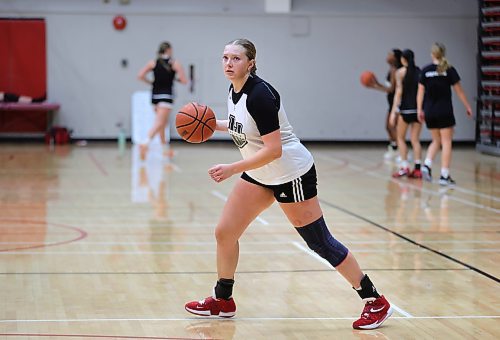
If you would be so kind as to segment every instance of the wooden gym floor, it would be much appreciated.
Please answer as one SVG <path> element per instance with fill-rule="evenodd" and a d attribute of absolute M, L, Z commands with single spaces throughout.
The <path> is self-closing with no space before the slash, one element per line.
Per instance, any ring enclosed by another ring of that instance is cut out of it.
<path fill-rule="evenodd" d="M 208 143 L 199 146 L 178 142 L 173 144 L 177 154 L 169 165 L 158 150 L 152 149 L 145 162 L 139 162 L 136 148 L 129 148 L 121 155 L 114 143 L 92 143 L 85 147 L 59 146 L 51 151 L 45 145 L 1 143 L 0 148 L 0 339 L 378 339 L 500 339 L 500 246 L 500 158 L 484 155 L 466 147 L 455 148 L 451 174 L 459 185 L 453 190 L 442 188 L 437 184 L 389 177 L 396 165 L 382 161 L 383 146 L 311 145 L 319 175 L 319 195 L 326 219 L 334 235 L 348 246 L 382 293 L 394 304 L 396 312 L 380 329 L 369 331 L 352 331 L 351 324 L 361 313 L 362 303 L 344 279 L 307 248 L 275 204 L 253 223 L 241 240 L 241 253 L 234 294 L 238 309 L 237 317 L 227 320 L 196 317 L 184 311 L 184 302 L 209 296 L 216 279 L 213 229 L 235 178 L 219 184 L 210 181 L 206 170 L 215 163 L 231 162 L 240 158 L 239 151 L 229 143 Z"/>

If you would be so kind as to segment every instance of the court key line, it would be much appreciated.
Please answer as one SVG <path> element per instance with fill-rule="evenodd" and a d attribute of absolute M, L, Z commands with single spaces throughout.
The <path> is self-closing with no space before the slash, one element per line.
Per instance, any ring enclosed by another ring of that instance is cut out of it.
<path fill-rule="evenodd" d="M 224 195 L 218 191 L 214 190 L 213 189 L 212 193 L 214 196 L 224 201 L 227 201 L 227 196 Z M 262 224 L 265 225 L 269 225 L 269 223 L 264 219 L 259 216 L 255 219 L 258 221 Z"/>
<path fill-rule="evenodd" d="M 330 269 L 335 270 L 328 261 L 327 261 L 311 250 L 300 243 L 295 241 L 293 244 L 296 247 L 314 258 L 330 268 Z M 409 313 L 391 302 L 391 306 L 398 312 L 402 315 L 407 318 L 412 318 L 413 316 Z"/>

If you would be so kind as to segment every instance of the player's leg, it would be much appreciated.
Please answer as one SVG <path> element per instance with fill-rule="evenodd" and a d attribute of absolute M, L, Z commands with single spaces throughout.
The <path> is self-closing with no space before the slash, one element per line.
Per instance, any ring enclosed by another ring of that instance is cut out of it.
<path fill-rule="evenodd" d="M 323 217 L 317 196 L 305 201 L 294 203 L 279 203 L 282 209 L 291 223 L 295 226 L 297 231 L 309 247 L 333 266 L 351 285 L 356 291 L 365 303 L 365 307 L 359 319 L 353 323 L 353 327 L 357 329 L 373 329 L 379 327 L 392 313 L 392 309 L 389 302 L 383 296 L 379 295 L 375 287 L 368 276 L 362 272 L 357 261 L 352 253 L 341 243 L 333 237 L 329 230 Z"/>
<path fill-rule="evenodd" d="M 410 177 L 415 178 L 422 178 L 421 169 L 421 161 L 422 149 L 420 141 L 420 137 L 422 126 L 418 121 L 410 123 L 410 136 L 414 157 L 415 168 L 412 172 Z"/>
<path fill-rule="evenodd" d="M 388 135 L 389 141 L 389 143 L 387 151 L 384 155 L 385 160 L 386 159 L 392 159 L 397 153 L 397 136 L 396 127 L 390 125 L 390 116 L 391 108 L 390 106 L 388 112 L 387 110 L 385 125 L 386 131 Z M 391 107 L 392 103 L 390 103 Z"/>
<path fill-rule="evenodd" d="M 275 197 L 284 213 L 308 246 L 312 250 L 325 259 L 349 282 L 366 304 L 360 319 L 354 322 L 353 328 L 370 329 L 379 327 L 392 313 L 391 306 L 384 297 L 380 296 L 367 275 L 363 274 L 355 258 L 344 245 L 334 238 L 327 226 L 317 196 L 317 179 L 314 165 L 307 173 L 297 179 L 282 185 L 275 192 Z"/>
<path fill-rule="evenodd" d="M 452 154 L 452 140 L 454 131 L 454 127 L 448 127 L 446 128 L 440 129 L 441 141 L 442 148 L 441 163 L 441 175 L 439 181 L 441 185 L 454 185 L 455 181 L 451 178 L 449 170 L 451 162 Z"/>
<path fill-rule="evenodd" d="M 404 120 L 402 114 L 398 115 L 396 128 L 397 132 L 397 143 L 399 151 L 400 158 L 401 160 L 399 166 L 399 170 L 392 175 L 393 177 L 397 178 L 410 175 L 409 164 L 407 157 L 408 155 L 408 148 L 406 142 L 406 135 L 408 127 L 408 123 Z"/>
<path fill-rule="evenodd" d="M 185 307 L 187 311 L 197 315 L 208 316 L 214 315 L 224 317 L 231 317 L 235 315 L 236 307 L 232 298 L 232 290 L 234 282 L 234 277 L 239 257 L 239 239 L 248 226 L 261 212 L 267 208 L 274 202 L 274 198 L 272 190 L 243 179 L 239 179 L 228 198 L 219 221 L 215 230 L 215 235 L 217 243 L 217 265 L 218 279 L 215 287 L 213 296 L 208 297 L 204 300 L 188 302 Z"/>
<path fill-rule="evenodd" d="M 432 163 L 436 155 L 439 150 L 441 145 L 441 141 L 440 130 L 436 128 L 429 128 L 432 137 L 432 141 L 429 146 L 427 150 L 426 157 L 424 162 L 424 166 L 422 169 L 422 175 L 425 180 L 432 181 L 432 173 L 431 171 L 432 167 Z"/>

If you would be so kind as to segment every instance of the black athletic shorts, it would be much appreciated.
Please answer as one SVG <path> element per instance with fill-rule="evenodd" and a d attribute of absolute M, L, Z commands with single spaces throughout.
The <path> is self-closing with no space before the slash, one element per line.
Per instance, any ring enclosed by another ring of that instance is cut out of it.
<path fill-rule="evenodd" d="M 425 119 L 426 125 L 428 129 L 441 129 L 455 126 L 456 124 L 455 118 L 453 113 L 441 114 L 429 114 L 425 113 Z"/>
<path fill-rule="evenodd" d="M 415 123 L 413 122 L 418 122 L 418 118 L 417 113 L 410 113 L 408 114 L 401 114 L 402 119 L 408 124 Z"/>
<path fill-rule="evenodd" d="M 156 105 L 160 103 L 165 103 L 168 105 L 166 106 L 171 106 L 173 104 L 173 100 L 171 99 L 152 99 L 152 104 Z"/>
<path fill-rule="evenodd" d="M 277 185 L 269 185 L 263 184 L 257 181 L 244 172 L 242 173 L 241 178 L 249 182 L 272 190 L 277 201 L 281 203 L 288 203 L 301 202 L 317 196 L 317 177 L 314 163 L 313 166 L 303 175 L 298 178 L 286 183 Z"/>

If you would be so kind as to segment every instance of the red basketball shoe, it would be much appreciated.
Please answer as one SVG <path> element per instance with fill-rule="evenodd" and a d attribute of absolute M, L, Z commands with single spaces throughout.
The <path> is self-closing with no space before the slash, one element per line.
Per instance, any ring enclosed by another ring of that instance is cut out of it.
<path fill-rule="evenodd" d="M 396 172 L 392 174 L 392 176 L 393 178 L 397 178 L 407 176 L 411 173 L 410 172 L 409 168 L 405 167 L 407 168 L 401 168 Z"/>
<path fill-rule="evenodd" d="M 408 176 L 409 178 L 420 179 L 422 178 L 422 173 L 420 169 L 414 169 Z"/>
<path fill-rule="evenodd" d="M 372 301 L 366 302 L 365 306 L 361 314 L 360 318 L 353 323 L 353 329 L 374 329 L 379 327 L 386 319 L 392 315 L 393 310 L 389 302 L 386 300 L 384 296 L 380 296 L 380 297 Z"/>
<path fill-rule="evenodd" d="M 205 316 L 217 316 L 221 317 L 228 318 L 235 316 L 236 306 L 232 297 L 228 300 L 222 299 L 218 299 L 211 296 L 199 301 L 194 301 L 186 303 L 185 307 L 186 311 L 196 315 Z"/>

